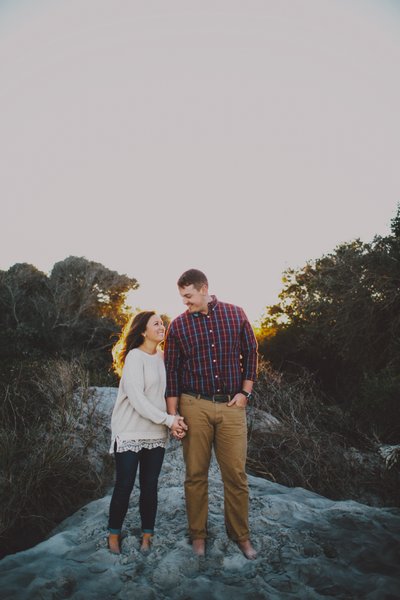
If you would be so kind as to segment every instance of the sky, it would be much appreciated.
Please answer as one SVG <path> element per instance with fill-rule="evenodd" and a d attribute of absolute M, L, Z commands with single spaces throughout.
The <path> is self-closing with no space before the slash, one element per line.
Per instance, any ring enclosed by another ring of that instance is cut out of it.
<path fill-rule="evenodd" d="M 400 198 L 400 79 L 400 0 L 145 0 L 0 0 L 0 199 L 1 205 L 0 270 L 25 261 L 46 272 L 69 255 L 82 256 L 137 279 L 141 287 L 130 296 L 130 305 L 177 316 L 184 309 L 176 287 L 177 278 L 188 268 L 201 268 L 209 278 L 210 291 L 222 300 L 242 306 L 254 324 L 282 290 L 281 273 L 332 251 L 338 244 L 358 238 L 369 242 L 375 234 L 387 235 Z"/>

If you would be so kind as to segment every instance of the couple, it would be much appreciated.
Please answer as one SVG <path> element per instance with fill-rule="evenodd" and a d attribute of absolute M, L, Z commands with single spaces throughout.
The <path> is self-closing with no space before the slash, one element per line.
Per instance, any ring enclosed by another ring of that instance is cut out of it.
<path fill-rule="evenodd" d="M 200 270 L 190 269 L 178 279 L 178 289 L 187 310 L 171 322 L 165 339 L 164 358 L 157 346 L 164 340 L 165 328 L 158 314 L 151 311 L 138 313 L 127 325 L 113 350 L 114 362 L 121 377 L 118 394 L 112 417 L 112 440 L 110 452 L 115 454 L 116 482 L 110 505 L 108 545 L 111 552 L 120 553 L 120 535 L 139 464 L 140 495 L 139 506 L 142 524 L 141 550 L 146 553 L 150 549 L 157 509 L 157 486 L 166 446 L 168 427 L 175 439 L 182 440 L 184 461 L 186 466 L 185 493 L 189 530 L 193 551 L 198 556 L 204 556 L 207 533 L 208 499 L 208 472 L 213 446 L 224 484 L 224 511 L 227 533 L 249 560 L 257 557 L 249 539 L 248 516 L 248 487 L 245 469 L 247 446 L 246 404 L 250 400 L 257 369 L 257 343 L 249 321 L 240 307 L 218 301 L 215 296 L 209 295 L 207 278 Z"/>

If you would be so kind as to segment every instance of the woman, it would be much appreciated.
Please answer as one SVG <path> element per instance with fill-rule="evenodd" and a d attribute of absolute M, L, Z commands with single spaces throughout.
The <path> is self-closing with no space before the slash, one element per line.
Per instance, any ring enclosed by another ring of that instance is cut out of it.
<path fill-rule="evenodd" d="M 143 536 L 140 550 L 145 552 L 149 550 L 154 529 L 157 507 L 157 493 L 158 479 L 164 457 L 167 438 L 167 428 L 171 429 L 175 437 L 183 437 L 187 428 L 182 417 L 166 414 L 165 394 L 166 380 L 163 353 L 157 348 L 165 336 L 165 328 L 160 316 L 153 311 L 142 311 L 130 320 L 123 330 L 119 339 L 113 349 L 114 368 L 121 377 L 118 393 L 111 420 L 112 438 L 110 453 L 114 453 L 116 466 L 116 481 L 111 501 L 108 528 L 108 547 L 114 553 L 120 553 L 120 537 L 122 525 L 128 508 L 130 495 L 134 485 L 137 470 L 139 465 L 140 498 L 139 503 Z"/>

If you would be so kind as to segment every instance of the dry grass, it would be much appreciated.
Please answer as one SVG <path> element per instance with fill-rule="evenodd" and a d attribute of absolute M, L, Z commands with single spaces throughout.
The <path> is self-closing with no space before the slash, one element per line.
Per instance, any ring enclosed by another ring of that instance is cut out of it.
<path fill-rule="evenodd" d="M 88 501 L 101 494 L 110 476 L 110 465 L 105 456 L 99 456 L 97 460 L 93 460 L 93 448 L 106 448 L 106 428 L 89 389 L 87 373 L 77 361 L 51 361 L 38 368 L 18 373 L 13 382 L 3 387 L 0 402 L 0 556 L 28 547 L 41 539 L 60 521 Z"/>
<path fill-rule="evenodd" d="M 388 472 L 375 444 L 361 435 L 340 409 L 329 406 L 321 400 L 321 395 L 308 372 L 291 380 L 275 370 L 266 362 L 260 364 L 259 378 L 255 388 L 254 410 L 249 412 L 249 439 L 248 468 L 250 472 L 290 487 L 299 486 L 316 492 L 333 499 L 351 498 L 374 504 L 399 505 L 399 472 Z M 279 421 L 279 425 L 259 427 L 265 413 L 269 413 Z"/>

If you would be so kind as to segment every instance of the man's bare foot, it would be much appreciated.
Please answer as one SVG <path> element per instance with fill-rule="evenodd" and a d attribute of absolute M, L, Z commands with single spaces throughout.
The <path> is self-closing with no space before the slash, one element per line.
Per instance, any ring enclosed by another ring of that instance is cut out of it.
<path fill-rule="evenodd" d="M 151 548 L 152 540 L 153 535 L 150 533 L 144 533 L 142 539 L 140 550 L 143 553 L 147 553 L 149 552 Z"/>
<path fill-rule="evenodd" d="M 118 534 L 109 533 L 108 538 L 108 547 L 111 552 L 115 554 L 120 554 L 120 535 Z"/>
<path fill-rule="evenodd" d="M 238 546 L 246 558 L 250 560 L 253 560 L 257 558 L 257 554 L 256 550 L 252 547 L 250 540 L 248 540 L 244 541 L 238 542 Z"/>
<path fill-rule="evenodd" d="M 198 556 L 204 556 L 205 554 L 205 540 L 201 538 L 197 539 L 193 539 L 192 542 L 192 549 L 194 554 Z"/>

